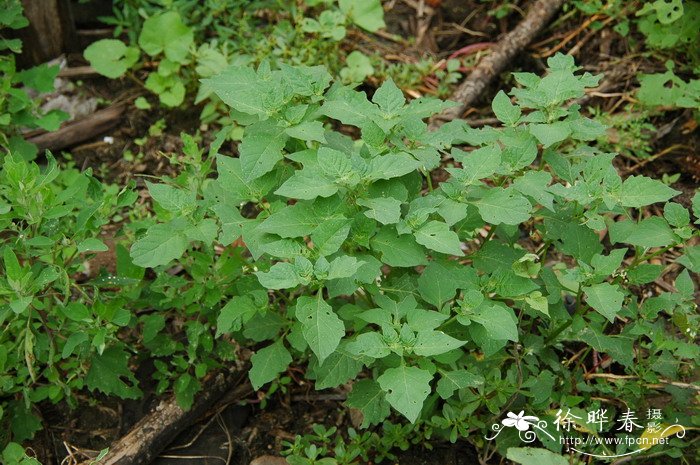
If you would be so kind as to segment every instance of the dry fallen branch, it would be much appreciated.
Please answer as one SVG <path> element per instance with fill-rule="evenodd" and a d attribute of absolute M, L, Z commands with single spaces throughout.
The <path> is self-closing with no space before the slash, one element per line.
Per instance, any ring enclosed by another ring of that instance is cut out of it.
<path fill-rule="evenodd" d="M 231 392 L 241 381 L 245 375 L 237 374 L 219 374 L 204 384 L 204 388 L 189 411 L 184 411 L 177 403 L 174 397 L 163 400 L 147 415 L 134 425 L 128 433 L 110 446 L 108 454 L 100 461 L 100 465 L 144 465 L 149 463 L 160 454 L 163 449 L 168 446 L 177 435 L 205 413 L 224 395 Z M 81 465 L 88 465 L 90 461 L 81 462 Z"/>
<path fill-rule="evenodd" d="M 461 84 L 450 99 L 460 103 L 460 105 L 446 110 L 435 118 L 446 121 L 458 118 L 484 91 L 492 79 L 502 72 L 511 61 L 542 29 L 550 20 L 563 4 L 565 0 L 537 0 L 529 10 L 525 18 L 519 23 L 517 27 L 505 35 L 497 44 L 489 55 L 485 57 Z"/>
<path fill-rule="evenodd" d="M 101 134 L 112 128 L 118 124 L 124 111 L 124 106 L 117 104 L 96 112 L 91 115 L 79 120 L 68 122 L 55 132 L 44 132 L 37 135 L 25 136 L 28 142 L 36 144 L 40 150 L 58 150 L 71 147 Z"/>

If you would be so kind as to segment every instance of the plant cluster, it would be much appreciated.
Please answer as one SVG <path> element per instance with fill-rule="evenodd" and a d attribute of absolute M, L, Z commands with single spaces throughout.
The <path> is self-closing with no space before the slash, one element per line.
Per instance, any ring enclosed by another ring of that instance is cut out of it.
<path fill-rule="evenodd" d="M 116 37 L 128 30 L 128 44 L 118 39 L 104 39 L 94 43 L 86 49 L 84 56 L 99 73 L 110 78 L 117 78 L 137 70 L 146 71 L 144 86 L 159 97 L 160 103 L 167 107 L 177 107 L 183 103 L 188 92 L 196 93 L 195 103 L 206 102 L 201 119 L 208 121 L 217 116 L 219 103 L 206 86 L 200 86 L 198 81 L 219 73 L 231 64 L 246 65 L 268 59 L 275 63 L 307 65 L 323 64 L 336 71 L 340 69 L 340 42 L 346 35 L 347 26 L 354 25 L 373 32 L 384 26 L 382 9 L 379 0 L 358 3 L 350 0 L 308 0 L 300 6 L 293 3 L 250 1 L 208 1 L 203 3 L 184 0 L 166 2 L 134 1 L 128 0 L 115 4 L 115 17 L 102 19 L 107 23 L 115 25 Z M 136 106 L 147 108 L 149 103 L 141 97 Z"/>
<path fill-rule="evenodd" d="M 255 390 L 275 380 L 293 364 L 305 364 L 318 390 L 336 387 L 356 378 L 346 404 L 363 412 L 363 427 L 381 423 L 395 410 L 412 423 L 424 423 L 453 440 L 484 428 L 486 418 L 516 403 L 527 402 L 546 417 L 554 406 L 575 406 L 598 396 L 622 395 L 628 403 L 643 405 L 647 385 L 684 377 L 698 356 L 694 341 L 698 327 L 691 272 L 698 272 L 698 247 L 684 245 L 697 231 L 686 208 L 669 200 L 679 193 L 662 182 L 638 175 L 622 180 L 611 163 L 615 155 L 599 152 L 588 143 L 600 137 L 605 128 L 568 103 L 596 85 L 600 77 L 578 73 L 572 58 L 560 54 L 548 60 L 549 74 L 515 73 L 519 87 L 497 95 L 492 108 L 504 127 L 476 130 L 457 120 L 431 132 L 423 120 L 449 104 L 431 98 L 406 102 L 402 92 L 389 80 L 368 100 L 365 94 L 332 82 L 329 74 L 320 67 L 233 67 L 205 82 L 231 109 L 237 124 L 245 127 L 238 158 L 216 155 L 216 179 L 207 175 L 213 158 L 165 183 L 148 185 L 161 219 L 136 240 L 130 252 L 135 264 L 157 269 L 219 247 L 228 252 L 239 236 L 252 256 L 234 285 L 244 290 L 218 311 L 216 333 L 256 347 L 249 376 Z M 594 352 L 639 380 L 623 386 L 585 380 L 585 367 Z M 678 249 L 676 290 L 648 298 L 637 291 L 669 271 L 653 259 L 672 249 Z M 430 174 L 446 160 L 449 179 L 435 186 Z M 643 216 L 644 206 L 665 202 L 662 216 Z M 670 390 L 676 407 L 688 401 L 688 391 Z M 561 363 L 574 347 L 583 347 L 576 363 Z M 700 197 L 694 196 L 694 217 L 700 216 Z M 335 131 L 333 121 L 341 123 L 348 133 Z"/>
<path fill-rule="evenodd" d="M 53 127 L 61 116 L 37 114 L 36 105 L 18 85 L 48 89 L 56 70 L 42 67 L 16 74 L 13 54 L 0 58 L 6 66 L 0 103 L 4 153 L 0 177 L 0 322 L 0 418 L 4 463 L 34 464 L 18 444 L 42 428 L 35 404 L 64 401 L 75 406 L 75 393 L 84 390 L 130 399 L 142 395 L 132 366 L 152 362 L 157 395 L 172 390 L 181 406 L 190 408 L 208 373 L 242 361 L 240 347 L 251 349 L 249 377 L 253 388 L 270 395 L 293 382 L 288 370 L 302 370 L 318 391 L 352 385 L 345 404 L 361 412 L 361 432 L 321 428 L 284 445 L 290 464 L 347 464 L 393 457 L 393 451 L 438 438 L 454 441 L 465 438 L 487 452 L 482 434 L 507 411 L 524 409 L 544 419 L 567 407 L 579 418 L 579 432 L 591 432 L 582 409 L 606 405 L 612 419 L 625 408 L 649 408 L 652 394 L 663 389 L 671 398 L 661 409 L 687 426 L 698 425 L 685 409 L 694 397 L 683 385 L 700 358 L 696 341 L 699 325 L 692 274 L 700 271 L 700 246 L 694 245 L 700 222 L 700 196 L 673 202 L 680 192 L 661 181 L 642 176 L 620 177 L 613 164 L 615 154 L 600 149 L 605 126 L 572 103 L 601 80 L 577 68 L 572 57 L 558 54 L 548 60 L 547 74 L 515 73 L 516 88 L 496 94 L 491 107 L 501 124 L 475 129 L 458 119 L 433 130 L 425 121 L 452 104 L 428 97 L 409 101 L 391 78 L 369 97 L 353 88 L 375 66 L 352 53 L 338 81 L 310 55 L 289 66 L 287 53 L 312 36 L 336 48 L 350 22 L 369 30 L 381 27 L 380 2 L 306 1 L 304 8 L 272 9 L 285 19 L 269 23 L 278 41 L 259 56 L 228 55 L 226 41 L 253 37 L 215 13 L 225 11 L 251 25 L 245 7 L 258 11 L 269 2 L 205 2 L 209 9 L 199 9 L 195 1 L 166 2 L 123 2 L 116 24 L 128 28 L 129 44 L 113 38 L 94 43 L 84 54 L 100 72 L 113 78 L 137 70 L 147 73 L 145 84 L 167 106 L 180 106 L 196 79 L 203 78 L 198 96 L 229 110 L 228 122 L 205 151 L 193 136 L 182 134 L 183 154 L 170 157 L 179 174 L 146 184 L 154 215 L 143 219 L 125 213 L 139 198 L 131 184 L 120 190 L 70 166 L 60 168 L 49 153 L 44 168 L 27 159 L 34 157 L 14 136 L 21 127 Z M 660 85 L 678 107 L 697 107 L 697 85 L 666 75 L 641 87 L 653 100 Z M 494 449 L 511 460 L 531 452 L 516 448 L 516 431 L 498 436 Z M 24 23 L 16 0 L 0 17 L 3 25 L 20 28 Z M 114 253 L 114 270 L 89 270 L 96 252 Z M 225 154 L 233 126 L 241 134 L 237 158 Z M 662 453 L 677 458 L 687 445 L 679 440 Z M 561 453 L 562 444 L 543 441 L 541 454 Z M 661 279 L 674 285 L 659 294 L 651 285 Z M 459 63 L 448 63 L 444 77 L 454 79 Z M 222 43 L 205 35 L 205 27 L 214 27 Z M 603 367 L 621 375 L 596 378 Z M 3 41 L 14 52 L 18 43 Z"/>
<path fill-rule="evenodd" d="M 17 71 L 15 56 L 23 50 L 21 40 L 4 38 L 1 33 L 5 29 L 21 29 L 29 24 L 23 13 L 22 5 L 19 0 L 3 0 L 0 4 L 0 53 L 0 113 L 0 147 L 6 151 L 10 151 L 27 159 L 33 159 L 37 153 L 36 146 L 25 141 L 21 134 L 21 130 L 40 128 L 49 131 L 56 130 L 69 115 L 59 110 L 44 112 L 39 110 L 36 93 L 53 91 L 54 80 L 59 70 L 57 66 L 40 65 L 21 71 Z"/>

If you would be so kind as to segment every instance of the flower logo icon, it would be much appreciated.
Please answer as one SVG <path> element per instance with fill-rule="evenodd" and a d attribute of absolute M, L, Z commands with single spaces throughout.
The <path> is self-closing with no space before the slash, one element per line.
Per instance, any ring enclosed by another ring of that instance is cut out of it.
<path fill-rule="evenodd" d="M 533 416 L 524 416 L 525 411 L 520 411 L 517 415 L 512 412 L 507 412 L 507 418 L 502 420 L 502 424 L 507 427 L 511 427 L 515 426 L 519 431 L 525 431 L 529 430 L 530 426 L 535 424 L 540 418 Z"/>

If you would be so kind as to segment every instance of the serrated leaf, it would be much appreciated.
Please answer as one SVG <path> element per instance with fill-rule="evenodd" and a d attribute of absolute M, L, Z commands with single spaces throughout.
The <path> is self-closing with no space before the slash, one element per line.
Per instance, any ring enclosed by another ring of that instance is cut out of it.
<path fill-rule="evenodd" d="M 609 227 L 610 238 L 612 243 L 617 243 L 621 242 L 642 247 L 661 247 L 669 245 L 678 240 L 677 236 L 673 232 L 664 219 L 660 217 L 649 217 L 637 223 L 630 221 L 622 221 L 613 223 Z"/>
<path fill-rule="evenodd" d="M 293 288 L 300 284 L 300 280 L 296 269 L 293 264 L 285 262 L 278 262 L 273 265 L 268 272 L 255 271 L 255 274 L 262 285 L 266 288 L 275 290 Z"/>
<path fill-rule="evenodd" d="M 687 209 L 686 209 L 681 205 L 677 203 L 673 202 L 668 202 L 664 207 L 664 216 L 669 223 L 671 225 L 675 227 L 682 227 L 687 226 L 690 222 L 690 215 Z"/>
<path fill-rule="evenodd" d="M 273 170 L 275 166 L 283 157 L 282 151 L 286 143 L 288 137 L 285 133 L 285 129 L 274 125 L 267 121 L 263 121 L 247 127 L 239 148 L 242 173 L 247 180 L 254 180 Z"/>
<path fill-rule="evenodd" d="M 515 190 L 527 196 L 532 198 L 541 205 L 551 211 L 554 211 L 553 201 L 555 197 L 546 190 L 552 180 L 551 175 L 544 171 L 529 171 L 522 176 L 515 179 L 512 185 Z"/>
<path fill-rule="evenodd" d="M 353 276 L 364 263 L 351 256 L 342 256 L 336 258 L 330 262 L 327 279 L 336 279 L 347 278 Z"/>
<path fill-rule="evenodd" d="M 98 390 L 108 395 L 115 395 L 123 399 L 137 399 L 143 394 L 138 387 L 138 382 L 128 366 L 129 354 L 122 348 L 118 346 L 107 347 L 102 354 L 94 354 L 91 361 L 91 364 L 85 379 L 86 386 L 91 390 Z"/>
<path fill-rule="evenodd" d="M 267 110 L 264 105 L 264 98 L 269 89 L 263 84 L 262 84 L 256 73 L 252 68 L 233 65 L 226 69 L 220 74 L 209 79 L 202 80 L 203 84 L 212 89 L 223 102 L 237 111 L 248 114 L 262 116 L 267 115 Z"/>
<path fill-rule="evenodd" d="M 315 250 L 322 256 L 328 256 L 338 251 L 347 238 L 351 228 L 351 220 L 344 218 L 332 218 L 323 222 L 311 233 L 311 237 Z"/>
<path fill-rule="evenodd" d="M 458 340 L 448 335 L 441 331 L 430 330 L 428 331 L 418 331 L 416 342 L 413 349 L 416 354 L 424 356 L 433 356 L 442 354 L 459 347 L 465 344 L 467 342 Z"/>
<path fill-rule="evenodd" d="M 458 264 L 452 261 L 431 261 L 418 279 L 418 290 L 421 296 L 424 300 L 440 309 L 444 303 L 454 298 L 456 293 L 457 289 L 465 289 L 477 285 L 477 278 L 475 270 L 470 267 Z"/>
<path fill-rule="evenodd" d="M 620 189 L 619 197 L 621 205 L 626 207 L 637 208 L 659 202 L 664 202 L 681 193 L 673 189 L 668 186 L 661 181 L 642 176 L 631 176 L 624 181 Z"/>
<path fill-rule="evenodd" d="M 538 140 L 542 144 L 545 149 L 557 143 L 565 140 L 571 133 L 571 128 L 568 122 L 561 121 L 548 124 L 535 124 L 530 126 L 530 131 Z"/>
<path fill-rule="evenodd" d="M 489 189 L 482 199 L 474 202 L 478 209 L 481 217 L 488 223 L 495 225 L 501 224 L 518 225 L 527 221 L 530 217 L 530 211 L 532 206 L 528 200 L 512 188 L 505 189 L 498 187 L 494 187 Z"/>
<path fill-rule="evenodd" d="M 365 93 L 355 91 L 347 87 L 337 87 L 330 90 L 321 108 L 321 112 L 325 115 L 340 121 L 344 124 L 352 125 L 361 128 L 369 122 L 381 118 L 381 114 L 378 106 L 368 101 Z"/>
<path fill-rule="evenodd" d="M 284 238 L 302 237 L 311 234 L 318 225 L 320 220 L 314 214 L 313 210 L 307 205 L 303 203 L 298 203 L 292 206 L 288 206 L 273 214 L 260 224 L 258 228 L 259 232 L 271 233 L 276 234 Z"/>
<path fill-rule="evenodd" d="M 454 231 L 450 230 L 448 224 L 438 221 L 430 221 L 413 233 L 417 242 L 432 250 L 450 255 L 463 256 L 464 254 L 461 249 L 458 235 Z"/>
<path fill-rule="evenodd" d="M 343 323 L 333 311 L 331 306 L 324 301 L 319 293 L 315 298 L 303 296 L 298 299 L 295 313 L 296 317 L 303 325 L 303 335 L 309 346 L 317 357 L 320 365 L 334 352 L 345 333 L 345 329 Z"/>
<path fill-rule="evenodd" d="M 362 357 L 355 356 L 346 350 L 342 342 L 337 349 L 329 356 L 322 365 L 316 367 L 314 371 L 316 377 L 315 390 L 333 388 L 341 385 L 356 377 L 364 365 Z"/>
<path fill-rule="evenodd" d="M 215 337 L 219 337 L 220 335 L 234 331 L 240 331 L 243 323 L 251 319 L 254 315 L 260 311 L 251 298 L 247 296 L 233 296 L 220 311 L 217 319 L 216 328 L 216 333 Z"/>
<path fill-rule="evenodd" d="M 521 115 L 521 111 L 519 107 L 512 104 L 509 97 L 501 90 L 497 94 L 493 100 L 492 107 L 494 113 L 498 119 L 506 125 L 511 126 L 515 125 L 518 121 Z"/>
<path fill-rule="evenodd" d="M 381 254 L 381 258 L 382 262 L 388 265 L 398 267 L 412 267 L 427 263 L 425 249 L 419 245 L 417 243 L 412 235 L 398 235 L 388 227 L 383 229 L 371 240 L 372 248 Z"/>
<path fill-rule="evenodd" d="M 347 350 L 352 354 L 359 356 L 363 356 L 377 359 L 386 357 L 390 352 L 390 350 L 382 335 L 376 332 L 365 332 L 355 338 L 355 340 L 347 344 Z"/>
<path fill-rule="evenodd" d="M 382 198 L 362 199 L 358 199 L 357 204 L 368 208 L 368 210 L 363 213 L 368 217 L 374 219 L 383 224 L 391 224 L 396 223 L 399 221 L 401 214 L 401 209 L 400 209 L 402 202 L 391 197 L 380 197 Z"/>
<path fill-rule="evenodd" d="M 590 306 L 608 319 L 611 323 L 615 321 L 615 318 L 621 309 L 624 295 L 619 289 L 619 285 L 612 285 L 608 283 L 602 283 L 584 287 L 583 289 L 587 302 Z"/>
<path fill-rule="evenodd" d="M 493 305 L 483 304 L 477 310 L 476 315 L 470 315 L 471 320 L 479 324 L 483 327 L 490 338 L 496 340 L 510 340 L 516 342 L 518 339 L 518 330 L 517 325 L 511 310 L 500 305 Z"/>
<path fill-rule="evenodd" d="M 386 400 L 384 392 L 378 383 L 372 380 L 364 379 L 354 383 L 352 390 L 348 395 L 346 402 L 347 406 L 361 411 L 363 415 L 361 427 L 365 428 L 371 425 L 381 423 L 390 413 L 390 405 Z"/>
<path fill-rule="evenodd" d="M 441 377 L 437 384 L 436 392 L 439 394 L 442 399 L 448 399 L 453 395 L 454 391 L 470 387 L 477 387 L 483 385 L 485 381 L 483 376 L 475 374 L 463 369 L 448 371 L 441 371 Z"/>
<path fill-rule="evenodd" d="M 249 372 L 249 376 L 254 390 L 258 390 L 265 384 L 274 380 L 281 372 L 285 371 L 292 361 L 292 358 L 289 352 L 285 347 L 281 340 L 257 351 L 251 358 L 252 367 Z"/>
<path fill-rule="evenodd" d="M 338 187 L 333 180 L 329 179 L 317 170 L 308 168 L 297 171 L 276 190 L 275 194 L 286 197 L 304 200 L 311 200 L 320 197 L 329 197 L 333 195 L 338 191 Z"/>
<path fill-rule="evenodd" d="M 130 254 L 135 265 L 143 267 L 154 267 L 166 264 L 173 260 L 181 257 L 189 245 L 188 241 L 183 233 L 173 229 L 171 223 L 166 223 L 162 224 L 157 224 L 149 228 L 145 236 L 135 242 L 131 248 Z"/>
<path fill-rule="evenodd" d="M 501 151 L 499 147 L 494 145 L 481 148 L 468 153 L 457 149 L 452 149 L 452 156 L 462 162 L 462 169 L 447 169 L 459 182 L 466 185 L 474 184 L 481 179 L 489 177 L 497 171 L 501 162 Z"/>
<path fill-rule="evenodd" d="M 377 378 L 379 385 L 386 394 L 386 398 L 393 408 L 405 416 L 410 422 L 414 423 L 420 414 L 425 400 L 429 394 L 431 389 L 429 384 L 433 377 L 428 371 L 416 367 L 402 366 L 387 369 L 382 375 Z"/>
<path fill-rule="evenodd" d="M 146 185 L 152 198 L 162 207 L 166 210 L 172 212 L 178 212 L 187 211 L 193 209 L 196 204 L 196 192 L 174 187 L 162 183 L 156 184 L 147 181 Z"/>
<path fill-rule="evenodd" d="M 322 121 L 305 121 L 286 129 L 285 131 L 288 136 L 305 141 L 315 141 L 325 143 L 326 141 L 324 136 L 325 130 Z"/>
<path fill-rule="evenodd" d="M 389 179 L 400 177 L 417 170 L 421 166 L 420 162 L 415 159 L 405 152 L 397 153 L 379 156 L 370 160 L 366 176 L 368 180 Z"/>
<path fill-rule="evenodd" d="M 391 114 L 395 114 L 405 105 L 405 98 L 402 91 L 398 88 L 392 79 L 388 78 L 375 92 L 371 100 L 378 105 L 385 112 Z"/>

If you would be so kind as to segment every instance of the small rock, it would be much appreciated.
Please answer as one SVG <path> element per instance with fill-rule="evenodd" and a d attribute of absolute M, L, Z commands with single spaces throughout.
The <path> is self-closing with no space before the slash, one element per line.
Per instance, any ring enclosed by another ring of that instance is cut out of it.
<path fill-rule="evenodd" d="M 285 458 L 276 456 L 268 455 L 264 455 L 254 459 L 249 465 L 289 465 Z"/>

